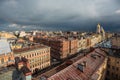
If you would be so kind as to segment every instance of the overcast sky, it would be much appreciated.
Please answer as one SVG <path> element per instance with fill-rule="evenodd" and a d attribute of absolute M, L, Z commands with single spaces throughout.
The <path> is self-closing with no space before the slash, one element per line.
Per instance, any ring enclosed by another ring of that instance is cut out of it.
<path fill-rule="evenodd" d="M 10 23 L 10 25 L 14 23 L 19 24 L 38 24 L 44 26 L 55 28 L 60 25 L 64 27 L 66 26 L 68 29 L 72 27 L 73 28 L 80 29 L 86 26 L 86 28 L 89 27 L 89 28 L 96 25 L 97 23 L 101 23 L 105 28 L 109 27 L 114 28 L 118 30 L 120 30 L 120 0 L 0 0 L 0 24 Z"/>

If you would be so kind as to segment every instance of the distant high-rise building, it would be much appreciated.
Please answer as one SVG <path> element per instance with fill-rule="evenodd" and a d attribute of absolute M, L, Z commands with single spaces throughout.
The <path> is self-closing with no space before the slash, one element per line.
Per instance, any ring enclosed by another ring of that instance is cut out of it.
<path fill-rule="evenodd" d="M 104 33 L 105 33 L 105 29 L 104 31 L 103 27 L 101 27 L 101 32 Z"/>
<path fill-rule="evenodd" d="M 104 40 L 105 38 L 105 29 L 104 31 L 103 27 L 101 27 L 101 33 Z"/>
<path fill-rule="evenodd" d="M 103 41 L 105 38 L 105 31 L 101 25 L 99 24 L 98 23 L 96 33 L 101 34 Z"/>
<path fill-rule="evenodd" d="M 97 31 L 95 32 L 100 34 L 101 30 L 101 27 L 99 23 L 97 26 Z"/>

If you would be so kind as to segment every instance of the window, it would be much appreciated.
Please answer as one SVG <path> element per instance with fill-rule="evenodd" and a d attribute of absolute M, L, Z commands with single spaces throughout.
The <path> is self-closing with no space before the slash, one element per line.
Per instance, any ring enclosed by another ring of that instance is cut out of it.
<path fill-rule="evenodd" d="M 9 61 L 12 59 L 9 57 L 8 60 Z"/>
<path fill-rule="evenodd" d="M 119 64 L 119 61 L 117 61 L 117 64 Z"/>
<path fill-rule="evenodd" d="M 112 76 L 115 76 L 113 75 L 115 74 L 111 73 Z"/>
<path fill-rule="evenodd" d="M 111 72 L 107 71 L 107 75 L 110 75 L 110 73 Z"/>
<path fill-rule="evenodd" d="M 31 59 L 31 55 L 30 53 L 30 57 Z"/>
<path fill-rule="evenodd" d="M 116 70 L 119 71 L 119 69 L 120 68 L 116 67 Z"/>
<path fill-rule="evenodd" d="M 115 76 L 118 80 L 118 74 L 117 74 Z"/>
<path fill-rule="evenodd" d="M 34 55 L 35 54 L 32 54 L 32 58 Z"/>
<path fill-rule="evenodd" d="M 28 55 L 24 56 L 27 58 L 28 58 Z"/>
<path fill-rule="evenodd" d="M 109 63 L 111 61 L 109 57 L 108 59 Z"/>
<path fill-rule="evenodd" d="M 110 68 L 110 65 L 108 63 L 108 68 Z"/>
<path fill-rule="evenodd" d="M 113 65 L 112 67 L 113 71 L 115 68 Z"/>
<path fill-rule="evenodd" d="M 2 65 L 4 62 L 4 58 L 2 58 L 1 61 Z"/>

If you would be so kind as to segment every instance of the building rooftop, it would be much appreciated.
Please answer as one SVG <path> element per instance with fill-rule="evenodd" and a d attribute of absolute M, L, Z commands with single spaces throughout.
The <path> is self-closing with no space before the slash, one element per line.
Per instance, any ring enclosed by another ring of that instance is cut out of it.
<path fill-rule="evenodd" d="M 74 80 L 72 79 L 77 80 L 88 80 L 92 78 L 92 79 L 97 80 L 98 76 L 98 74 L 96 72 L 99 68 L 105 59 L 106 57 L 105 52 L 99 49 L 95 49 L 95 50 L 87 55 L 81 59 L 80 59 L 71 65 L 67 67 L 59 72 L 48 78 L 48 80 L 72 80 L 70 79 Z"/>
<path fill-rule="evenodd" d="M 94 50 L 88 54 L 81 58 L 81 56 L 79 56 L 67 62 L 67 64 L 71 64 L 67 66 L 66 64 L 62 64 L 62 65 L 54 69 L 49 71 L 50 72 L 43 73 L 43 74 L 38 77 L 41 77 L 39 78 L 44 77 L 48 80 L 89 80 L 91 78 L 95 80 L 97 80 L 98 76 L 98 74 L 96 72 L 99 68 L 103 62 L 105 60 L 106 56 L 105 52 L 100 49 L 96 49 Z"/>
<path fill-rule="evenodd" d="M 18 54 L 22 52 L 32 51 L 33 50 L 39 49 L 42 48 L 40 49 L 45 48 L 49 47 L 44 45 L 40 44 L 42 45 L 39 44 L 39 45 L 30 46 L 19 49 L 15 49 L 12 51 L 16 54 Z"/>
<path fill-rule="evenodd" d="M 0 54 L 6 54 L 11 52 L 10 46 L 8 42 L 7 43 L 7 39 L 0 39 Z"/>
<path fill-rule="evenodd" d="M 3 67 L 1 68 L 0 69 L 0 80 L 12 80 L 12 74 L 15 69 L 15 67 Z"/>
<path fill-rule="evenodd" d="M 74 40 L 75 38 L 74 37 L 70 37 L 60 36 L 57 36 L 53 37 L 44 37 L 46 38 L 42 37 L 40 39 L 51 41 L 57 42 L 61 42 L 65 41 Z"/>

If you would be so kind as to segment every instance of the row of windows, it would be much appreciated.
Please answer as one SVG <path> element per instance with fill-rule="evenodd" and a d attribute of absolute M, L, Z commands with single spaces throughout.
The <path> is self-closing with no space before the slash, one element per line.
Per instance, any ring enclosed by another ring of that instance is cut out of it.
<path fill-rule="evenodd" d="M 108 64 L 108 69 L 112 69 L 113 70 L 119 71 L 119 67 L 111 66 Z"/>
<path fill-rule="evenodd" d="M 33 63 L 33 61 L 29 63 L 32 64 L 39 62 L 40 64 L 40 65 L 50 61 L 49 59 L 40 61 L 34 61 Z"/>
<path fill-rule="evenodd" d="M 49 66 L 49 62 L 48 64 L 43 63 L 45 64 L 36 63 L 38 64 L 31 65 L 30 68 L 33 68 L 38 66 L 42 67 Z"/>
<path fill-rule="evenodd" d="M 36 58 L 30 60 L 30 62 L 40 62 L 41 61 L 50 60 L 50 56 L 46 55 Z"/>
<path fill-rule="evenodd" d="M 1 64 L 4 64 L 5 62 L 4 58 L 3 57 L 0 61 Z M 8 61 L 12 60 L 10 59 L 12 58 L 8 57 Z"/>
<path fill-rule="evenodd" d="M 115 60 L 116 63 L 119 64 L 120 64 L 119 60 Z M 112 59 L 108 58 L 108 62 L 112 61 L 110 60 Z"/>
<path fill-rule="evenodd" d="M 37 56 L 42 54 L 47 53 L 50 51 L 48 50 L 46 51 L 41 51 L 43 52 L 39 51 L 35 51 L 35 52 L 31 54 L 32 53 L 28 53 L 28 55 L 22 56 L 28 58 L 29 58 Z"/>
<path fill-rule="evenodd" d="M 38 69 L 42 69 L 47 67 L 51 65 L 49 63 L 41 66 L 39 66 L 38 64 L 39 68 L 37 67 Z M 35 68 L 36 66 L 36 65 L 32 65 L 34 66 L 30 66 L 30 68 Z M 33 69 L 32 72 L 35 72 L 35 69 Z"/>
<path fill-rule="evenodd" d="M 112 73 L 114 72 L 107 71 L 107 76 L 111 76 L 109 78 L 119 79 L 118 80 L 120 79 L 120 75 L 118 74 Z"/>
<path fill-rule="evenodd" d="M 45 59 L 39 58 L 35 58 L 37 59 L 32 59 L 28 61 L 33 62 L 39 62 L 43 61 L 50 60 L 49 58 L 43 58 Z"/>

